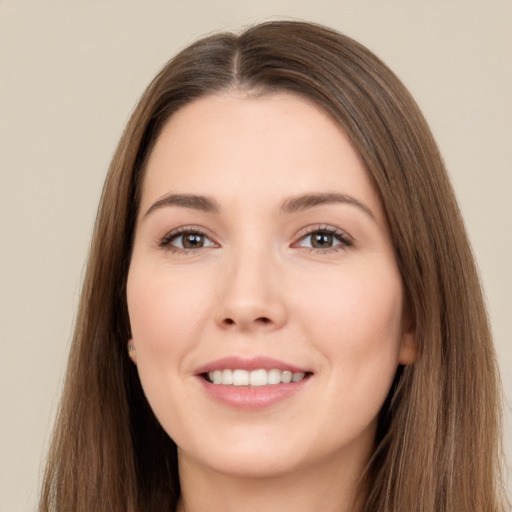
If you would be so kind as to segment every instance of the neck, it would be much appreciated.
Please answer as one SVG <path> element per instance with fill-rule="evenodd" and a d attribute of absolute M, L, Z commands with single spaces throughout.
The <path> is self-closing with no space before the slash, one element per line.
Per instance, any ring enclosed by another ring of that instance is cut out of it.
<path fill-rule="evenodd" d="M 244 477 L 228 475 L 207 469 L 184 457 L 180 457 L 180 478 L 182 494 L 178 508 L 178 512 L 246 512 L 260 512 L 264 510 L 278 510 L 282 512 L 344 512 L 358 512 L 362 510 L 363 494 L 357 490 L 363 467 L 355 468 L 351 465 L 340 467 L 339 460 L 333 460 L 333 464 L 328 467 L 324 465 L 320 468 L 314 466 L 288 474 L 263 477 Z"/>

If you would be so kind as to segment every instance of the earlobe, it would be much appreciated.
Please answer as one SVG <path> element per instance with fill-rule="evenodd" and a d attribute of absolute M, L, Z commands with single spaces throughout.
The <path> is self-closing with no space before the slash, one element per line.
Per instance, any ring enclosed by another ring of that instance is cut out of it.
<path fill-rule="evenodd" d="M 132 340 L 131 338 L 128 342 L 127 351 L 128 349 L 128 354 L 133 363 L 136 364 L 136 350 Z"/>
<path fill-rule="evenodd" d="M 404 306 L 402 321 L 402 333 L 398 357 L 398 362 L 400 365 L 407 366 L 414 364 L 416 362 L 418 353 L 418 346 L 416 336 L 416 327 L 415 312 L 408 300 Z"/>
<path fill-rule="evenodd" d="M 399 364 L 406 366 L 414 364 L 416 362 L 417 354 L 417 343 L 415 334 L 414 329 L 403 333 L 401 342 L 400 347 L 398 359 Z"/>

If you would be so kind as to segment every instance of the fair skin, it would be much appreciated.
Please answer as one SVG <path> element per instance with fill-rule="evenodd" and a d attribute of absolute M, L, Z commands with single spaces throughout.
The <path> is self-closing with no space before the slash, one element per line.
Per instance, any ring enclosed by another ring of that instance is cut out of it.
<path fill-rule="evenodd" d="M 180 110 L 168 121 L 158 139 L 147 164 L 128 280 L 127 295 L 134 351 L 129 352 L 137 366 L 144 392 L 161 425 L 177 444 L 182 494 L 179 510 L 216 512 L 276 510 L 293 512 L 359 510 L 353 502 L 359 477 L 372 451 L 378 415 L 399 364 L 411 364 L 414 359 L 414 339 L 403 318 L 404 303 L 403 290 L 382 205 L 359 156 L 343 130 L 311 102 L 293 94 L 277 93 L 254 96 L 239 91 L 200 98 Z M 284 383 L 244 382 L 245 372 L 256 370 L 268 380 L 273 369 Z M 230 370 L 242 370 L 242 381 L 230 385 Z"/>

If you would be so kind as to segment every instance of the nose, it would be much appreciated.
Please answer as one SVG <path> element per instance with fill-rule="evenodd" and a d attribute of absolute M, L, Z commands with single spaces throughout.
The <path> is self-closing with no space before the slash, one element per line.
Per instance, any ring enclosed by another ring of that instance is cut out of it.
<path fill-rule="evenodd" d="M 279 329 L 287 322 L 288 314 L 286 306 L 285 295 L 279 275 L 280 273 L 276 263 L 267 255 L 263 255 L 259 251 L 250 255 L 241 254 L 226 263 L 226 270 L 223 274 L 219 287 L 219 299 L 215 314 L 215 320 L 218 326 L 223 329 L 244 332 L 271 331 Z"/>

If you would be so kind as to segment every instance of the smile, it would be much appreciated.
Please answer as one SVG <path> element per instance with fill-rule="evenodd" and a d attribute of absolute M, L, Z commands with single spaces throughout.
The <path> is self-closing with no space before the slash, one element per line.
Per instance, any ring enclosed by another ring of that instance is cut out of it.
<path fill-rule="evenodd" d="M 242 369 L 230 369 L 214 370 L 203 375 L 209 382 L 216 385 L 241 386 L 259 387 L 264 386 L 294 383 L 302 381 L 307 376 L 306 372 L 293 372 L 289 370 L 283 370 L 274 368 L 269 370 L 263 369 L 257 369 L 249 371 Z"/>
<path fill-rule="evenodd" d="M 315 373 L 308 368 L 265 356 L 243 357 L 233 355 L 212 361 L 196 369 L 195 374 L 207 395 L 215 401 L 234 409 L 247 412 L 259 410 L 282 403 L 286 403 L 288 399 L 305 389 Z"/>

